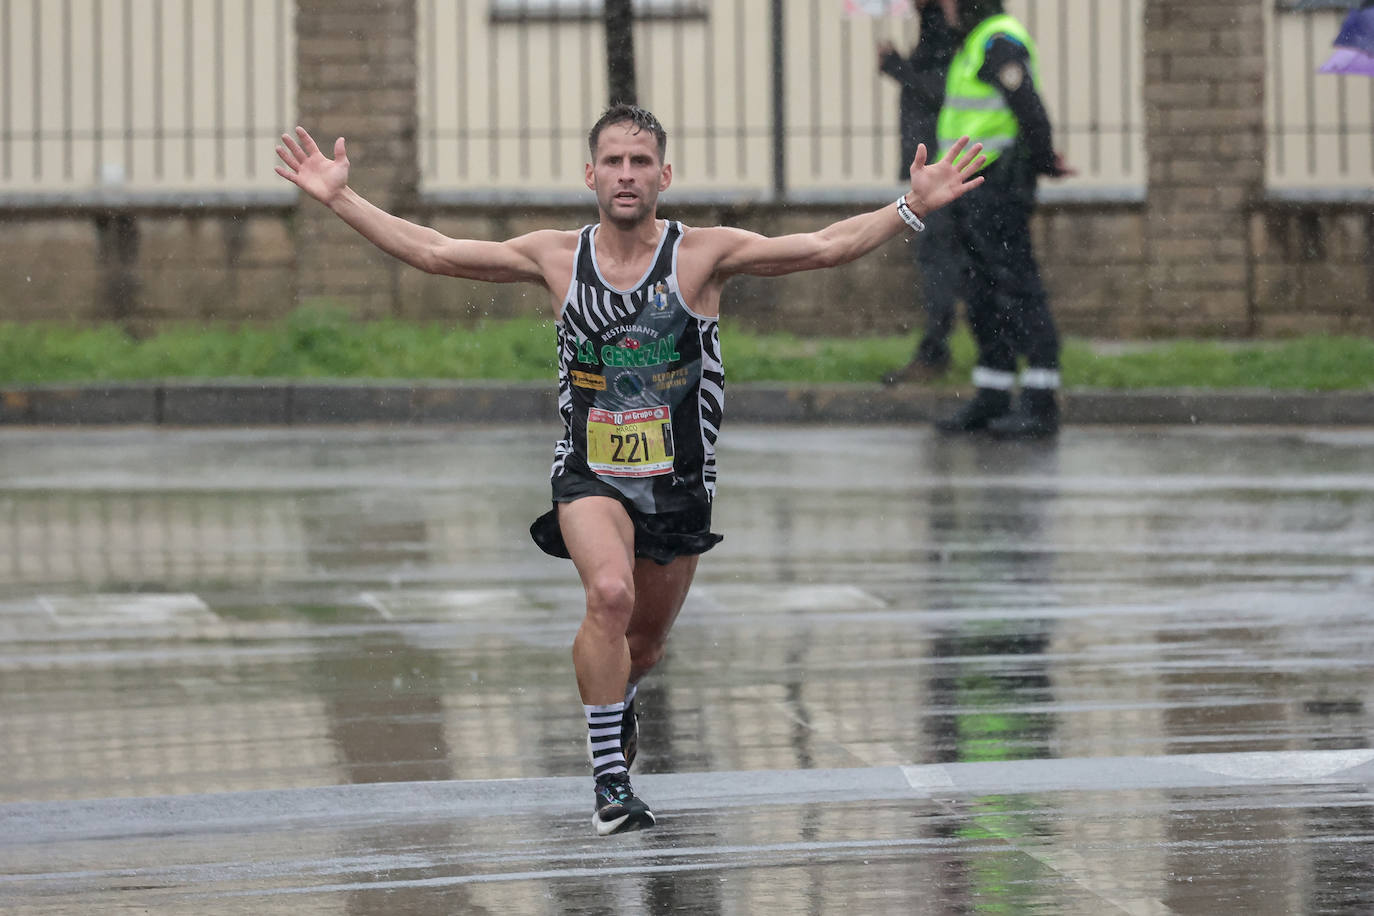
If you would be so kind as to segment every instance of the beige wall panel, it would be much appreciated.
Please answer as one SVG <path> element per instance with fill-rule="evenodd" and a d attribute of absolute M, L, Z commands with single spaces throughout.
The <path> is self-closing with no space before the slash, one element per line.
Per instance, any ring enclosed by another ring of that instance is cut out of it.
<path fill-rule="evenodd" d="M 566 192 L 580 187 L 583 161 L 582 138 L 591 121 L 589 100 L 605 97 L 605 66 L 588 58 L 583 49 L 600 40 L 600 26 L 586 22 L 538 23 L 490 22 L 485 2 L 471 0 L 420 4 L 420 112 L 424 185 L 428 188 L 486 193 L 499 189 L 554 189 Z"/>
<path fill-rule="evenodd" d="M 193 175 L 211 176 L 215 151 L 213 140 L 205 136 L 215 117 L 215 98 L 212 82 L 199 68 L 193 68 L 187 85 L 183 88 L 189 102 L 191 136 L 187 158 L 187 169 Z M 189 40 L 191 59 L 198 61 L 211 59 L 215 50 L 215 38 L 213 31 L 212 0 L 190 0 L 189 19 Z"/>
<path fill-rule="evenodd" d="M 157 127 L 157 101 L 160 88 L 153 43 L 156 24 L 153 4 L 134 4 L 130 10 L 129 30 L 136 43 L 131 53 L 127 73 L 132 84 L 138 88 L 131 95 L 127 126 L 132 135 L 122 140 L 122 159 L 128 180 L 135 183 L 156 181 L 157 177 L 155 168 L 157 141 L 152 139 Z"/>
<path fill-rule="evenodd" d="M 897 116 L 899 91 L 896 83 L 877 72 L 876 45 L 885 20 L 846 17 L 838 4 L 826 4 L 817 9 L 815 3 L 792 4 L 787 25 L 787 104 L 789 187 L 798 191 L 815 190 L 834 191 L 846 188 L 897 187 Z"/>
<path fill-rule="evenodd" d="M 32 28 L 28 10 L 11 10 L 10 27 L 7 32 L 0 32 L 0 97 L 9 112 L 9 130 L 27 133 L 32 130 L 33 109 L 29 104 L 20 102 L 19 97 L 25 90 L 30 98 L 32 94 L 32 59 L 24 53 Z M 10 141 L 0 141 L 0 186 L 7 186 L 16 181 L 27 182 L 33 172 L 34 157 L 32 148 Z"/>
<path fill-rule="evenodd" d="M 296 115 L 292 0 L 143 0 L 72 0 L 67 4 L 35 0 L 9 0 L 10 32 L 0 49 L 0 73 L 4 73 L 10 140 L 0 152 L 0 194 L 190 192 L 282 190 L 273 171 L 273 139 Z"/>
<path fill-rule="evenodd" d="M 772 170 L 771 58 L 760 41 L 771 32 L 771 20 L 767 4 L 748 0 L 735 0 L 727 6 L 737 7 L 726 28 L 725 15 L 713 19 L 724 31 L 716 36 L 718 77 L 714 81 L 718 92 L 735 95 L 733 135 L 742 139 L 742 145 L 731 152 L 728 141 L 722 145 L 721 171 L 713 183 L 718 187 L 761 192 L 770 186 Z M 730 166 L 727 156 L 734 151 L 735 164 Z"/>
<path fill-rule="evenodd" d="M 452 17 L 435 17 L 433 4 L 423 2 L 419 9 L 417 33 L 417 71 L 422 74 L 418 116 L 428 131 L 418 148 L 421 173 L 435 180 L 453 180 L 465 166 L 457 142 L 439 139 L 455 129 L 467 100 L 470 76 L 466 68 L 469 60 L 467 20 L 458 16 L 456 8 Z"/>
<path fill-rule="evenodd" d="M 185 72 L 186 44 L 184 40 L 187 10 L 184 5 L 177 3 L 164 8 L 161 33 L 153 36 L 151 49 L 156 69 L 162 74 L 162 80 L 154 89 L 158 96 L 162 138 L 151 165 L 151 173 L 162 175 L 163 180 L 175 185 L 184 184 L 188 177 L 186 166 L 190 146 L 187 135 L 190 128 L 188 88 Z"/>
<path fill-rule="evenodd" d="M 55 42 L 61 50 L 55 57 L 65 73 L 59 80 L 65 98 L 50 110 L 59 116 L 56 125 L 63 133 L 80 125 L 108 134 L 90 141 L 62 146 L 62 164 L 61 180 L 64 184 L 81 185 L 98 182 L 103 159 L 108 151 L 110 127 L 118 124 L 117 115 L 112 111 L 109 96 L 115 91 L 118 62 L 106 54 L 107 42 L 100 40 L 107 25 L 117 27 L 116 21 L 95 20 L 99 12 L 93 0 L 73 0 L 71 27 L 68 40 L 63 42 L 60 24 L 54 31 Z"/>
<path fill-rule="evenodd" d="M 716 74 L 706 69 L 708 41 L 708 28 L 703 22 L 683 23 L 675 32 L 681 43 L 680 50 L 675 55 L 670 73 L 674 82 L 661 88 L 672 97 L 670 123 L 686 125 L 709 123 L 713 112 L 710 102 L 715 91 Z M 673 182 L 686 186 L 712 180 L 708 139 L 699 132 L 677 130 L 670 139 L 671 147 L 670 160 L 674 165 Z M 699 87 L 699 91 L 685 91 L 689 85 Z M 648 63 L 652 69 L 656 65 L 652 57 Z M 680 86 L 676 78 L 681 73 Z"/>
<path fill-rule="evenodd" d="M 479 197 L 502 192 L 577 194 L 585 155 L 579 140 L 606 98 L 603 29 L 596 19 L 492 23 L 485 0 L 435 0 L 420 6 L 421 133 L 425 138 L 422 169 L 426 191 Z M 704 18 L 641 19 L 635 31 L 639 101 L 657 113 L 669 131 L 676 192 L 682 196 L 769 196 L 773 184 L 771 24 L 769 4 L 742 0 L 709 0 Z M 785 95 L 787 187 L 793 195 L 870 197 L 896 188 L 899 169 L 897 133 L 898 85 L 877 72 L 876 43 L 887 38 L 907 50 L 919 34 L 915 19 L 845 17 L 841 4 L 809 0 L 788 0 L 784 6 L 787 85 Z M 1144 0 L 1019 0 L 1008 7 L 1034 28 L 1042 48 L 1045 96 L 1061 147 L 1082 174 L 1064 185 L 1094 191 L 1144 188 L 1141 18 Z M 519 130 L 519 113 L 529 117 L 529 129 Z"/>
<path fill-rule="evenodd" d="M 554 22 L 491 22 L 483 2 L 426 4 L 420 6 L 421 133 L 426 137 L 421 168 L 427 190 L 484 196 L 496 190 L 582 196 L 586 131 L 602 110 L 607 95 L 603 30 L 599 21 L 571 18 Z M 768 34 L 767 6 L 734 0 L 717 0 L 711 19 L 645 20 L 637 23 L 635 34 L 640 101 L 661 117 L 670 135 L 669 156 L 678 192 L 765 188 L 771 175 L 768 56 L 751 55 L 743 36 Z M 756 136 L 741 150 L 732 138 L 739 133 Z M 521 113 L 529 119 L 529 128 L 520 130 Z M 457 49 L 451 56 L 441 50 L 446 44 Z"/>
<path fill-rule="evenodd" d="M 212 0 L 177 0 L 132 6 L 127 24 L 120 0 L 74 0 L 71 22 L 63 21 L 61 5 L 16 1 L 5 63 L 8 73 L 38 75 L 36 96 L 10 89 L 12 130 L 20 140 L 7 148 L 0 190 L 89 189 L 106 182 L 133 189 L 280 188 L 271 172 L 271 139 L 291 116 L 290 3 L 267 0 L 218 5 Z M 543 24 L 492 23 L 485 0 L 436 0 L 420 3 L 425 185 L 433 190 L 564 190 L 581 180 L 581 136 L 606 95 L 600 23 L 575 18 Z M 679 192 L 767 193 L 771 185 L 771 71 L 768 4 L 713 0 L 704 19 L 642 20 L 636 28 L 642 98 L 670 127 Z M 915 36 L 915 20 L 846 18 L 837 4 L 790 0 L 786 6 L 789 187 L 800 193 L 869 189 L 895 184 L 897 86 L 876 72 L 874 44 L 889 36 L 907 48 Z M 1138 54 L 1090 79 L 1086 68 L 1124 56 L 1111 40 L 1140 16 L 1140 1 L 1063 0 L 1034 4 L 1021 0 L 1010 8 L 1032 24 L 1044 51 L 1046 96 L 1066 151 L 1086 174 L 1074 184 L 1141 184 L 1144 155 L 1112 133 L 1125 121 L 1139 123 L 1138 94 L 1122 87 L 1139 84 Z M 94 131 L 103 137 L 68 143 L 63 134 Z M 55 133 L 35 145 L 22 138 L 36 128 Z M 1106 133 L 1094 140 L 1081 132 L 1093 126 Z"/>
<path fill-rule="evenodd" d="M 1147 178 L 1143 126 L 1143 0 L 1107 2 L 1100 0 L 1057 0 L 1053 2 L 1012 1 L 1007 9 L 1029 27 L 1039 49 L 1041 91 L 1054 131 L 1055 146 L 1079 175 L 1053 182 L 1054 186 L 1085 193 L 1143 190 Z"/>
<path fill-rule="evenodd" d="M 45 4 L 35 11 L 36 24 L 35 43 L 32 53 L 36 55 L 36 80 L 35 103 L 38 109 L 32 116 L 37 135 L 37 167 L 34 173 L 35 184 L 39 179 L 51 184 L 65 180 L 62 142 L 50 136 L 55 129 L 60 129 L 64 108 L 63 100 L 66 78 L 62 70 L 61 44 L 57 39 L 61 32 L 58 4 Z"/>
<path fill-rule="evenodd" d="M 1316 73 L 1332 51 L 1332 42 L 1345 15 L 1343 11 L 1319 11 L 1301 14 L 1277 12 L 1267 3 L 1264 8 L 1271 48 L 1270 59 L 1266 72 L 1269 101 L 1267 113 L 1271 135 L 1267 179 L 1270 188 L 1302 193 L 1369 194 L 1374 188 L 1374 81 L 1367 77 Z"/>

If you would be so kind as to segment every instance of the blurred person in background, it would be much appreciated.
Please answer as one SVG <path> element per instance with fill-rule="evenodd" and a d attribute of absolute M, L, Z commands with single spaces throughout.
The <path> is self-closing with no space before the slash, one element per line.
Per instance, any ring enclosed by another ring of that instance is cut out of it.
<path fill-rule="evenodd" d="M 914 158 L 917 146 L 924 143 L 929 150 L 937 148 L 937 122 L 944 97 L 948 68 L 960 44 L 959 36 L 947 20 L 938 0 L 915 0 L 920 20 L 918 41 L 908 56 L 903 56 L 889 40 L 878 45 L 879 71 L 900 83 L 899 117 L 901 180 L 906 180 L 906 167 Z M 962 254 L 952 232 L 947 209 L 930 213 L 926 223 L 928 231 L 914 238 L 912 249 L 918 271 L 925 319 L 922 337 L 909 364 L 886 374 L 881 381 L 885 384 L 931 381 L 946 374 L 950 364 L 949 337 L 952 331 L 960 292 Z"/>
<path fill-rule="evenodd" d="M 937 0 L 948 23 L 964 37 L 950 64 L 937 131 L 942 150 L 964 133 L 982 143 L 988 160 L 984 184 L 946 211 L 965 260 L 963 289 L 970 325 L 979 350 L 972 378 L 976 391 L 973 400 L 955 414 L 936 422 L 937 429 L 949 433 L 986 431 L 999 438 L 1051 437 L 1059 431 L 1060 342 L 1032 246 L 1030 226 L 1039 176 L 1059 177 L 1073 174 L 1054 149 L 1050 122 L 1041 97 L 1037 47 L 1027 28 L 1004 11 L 1002 0 Z M 1012 393 L 1017 381 L 1018 358 L 1024 359 L 1018 402 L 1013 406 Z"/>

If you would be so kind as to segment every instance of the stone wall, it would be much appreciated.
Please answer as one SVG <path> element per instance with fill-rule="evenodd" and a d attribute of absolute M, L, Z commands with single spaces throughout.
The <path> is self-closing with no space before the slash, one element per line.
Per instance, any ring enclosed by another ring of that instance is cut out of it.
<path fill-rule="evenodd" d="M 1266 65 L 1262 0 L 1149 0 L 1145 28 L 1146 81 L 1145 94 L 1149 191 L 1145 208 L 1148 306 L 1142 327 L 1155 330 L 1245 336 L 1255 330 L 1250 272 L 1252 261 L 1246 215 L 1263 201 L 1265 169 L 1264 73 Z"/>
<path fill-rule="evenodd" d="M 402 212 L 415 206 L 419 185 L 417 87 L 415 52 L 416 0 L 297 0 L 298 100 L 304 125 L 329 124 L 332 132 L 345 137 L 350 155 L 369 164 L 349 181 L 358 192 L 387 211 Z M 325 208 L 303 199 L 292 228 L 297 242 L 297 296 L 326 296 L 346 301 L 358 317 L 371 318 L 400 314 L 399 277 L 402 266 L 369 246 L 358 246 L 356 235 Z M 319 136 L 318 141 L 331 157 L 334 137 Z"/>
<path fill-rule="evenodd" d="M 1148 303 L 1142 210 L 1138 205 L 1104 204 L 1042 206 L 1032 227 L 1059 321 L 1072 334 L 1135 336 L 1143 332 Z M 921 307 L 909 239 L 901 236 L 854 263 L 837 268 L 776 278 L 736 278 L 726 287 L 721 307 L 731 320 L 752 330 L 783 330 L 802 335 L 900 333 L 920 324 Z M 415 270 L 403 270 L 399 278 L 397 315 L 469 322 L 488 317 L 547 314 L 547 298 L 533 287 L 496 285 L 427 276 Z M 855 208 L 831 206 L 753 207 L 674 207 L 668 198 L 660 207 L 662 215 L 694 225 L 730 224 L 772 235 L 815 229 L 852 214 Z M 463 237 L 506 238 L 539 228 L 574 228 L 595 219 L 594 210 L 525 209 L 501 214 L 432 210 L 416 214 L 417 219 L 447 234 Z"/>
<path fill-rule="evenodd" d="M 483 319 L 548 314 L 544 296 L 532 287 L 493 285 L 425 275 L 378 255 L 350 230 L 327 236 L 329 220 L 320 220 L 313 239 L 330 259 L 314 271 L 338 270 L 344 284 L 303 280 L 302 216 L 295 210 L 266 209 L 249 212 L 134 212 L 135 259 L 121 268 L 109 215 L 55 211 L 0 214 L 0 320 L 120 321 L 140 333 L 167 322 L 264 321 L 283 316 L 303 301 L 323 300 L 345 306 L 361 318 L 388 316 L 468 324 Z M 1145 206 L 1058 204 L 1041 206 L 1032 228 L 1059 325 L 1068 333 L 1093 337 L 1284 336 L 1312 332 L 1374 334 L 1374 215 L 1368 207 L 1269 203 L 1239 217 L 1246 235 L 1239 304 L 1206 273 L 1217 258 L 1214 239 L 1168 240 L 1168 250 L 1199 252 L 1176 262 L 1152 261 Z M 919 323 L 917 280 L 906 241 L 898 238 L 851 266 L 773 279 L 738 278 L 727 287 L 723 308 L 740 326 L 812 334 L 902 333 Z M 518 214 L 417 208 L 408 215 L 453 235 L 501 239 L 537 227 L 576 227 L 595 215 L 584 211 L 552 208 Z M 731 210 L 667 207 L 664 214 L 698 225 L 723 221 L 768 233 L 812 228 L 848 214 L 848 209 Z M 120 284 L 132 286 L 133 308 L 118 308 Z M 1188 314 L 1181 304 L 1192 301 L 1198 310 Z"/>
<path fill-rule="evenodd" d="M 1253 332 L 1262 337 L 1308 333 L 1374 334 L 1374 207 L 1323 207 L 1315 205 L 1273 205 L 1257 211 L 1250 220 L 1250 244 L 1253 255 Z"/>
<path fill-rule="evenodd" d="M 1032 229 L 1059 323 L 1069 333 L 1094 336 L 1283 335 L 1307 331 L 1374 332 L 1374 217 L 1369 205 L 1302 205 L 1265 200 L 1264 0 L 1149 0 L 1146 12 L 1146 116 L 1149 186 L 1144 204 L 1058 203 L 1041 206 Z M 260 321 L 280 317 L 302 302 L 329 299 L 363 319 L 387 316 L 452 321 L 548 313 L 543 295 L 531 287 L 491 285 L 427 277 L 377 252 L 312 200 L 292 206 L 186 211 L 151 208 L 122 210 L 0 210 L 0 320 L 116 320 L 140 330 L 170 321 Z M 586 207 L 437 207 L 419 195 L 414 38 L 416 0 L 298 0 L 298 99 L 305 124 L 327 123 L 347 137 L 350 153 L 368 165 L 352 178 L 354 186 L 381 207 L 459 237 L 506 238 L 537 227 L 575 227 L 595 217 Z M 727 288 L 725 308 L 745 325 L 807 335 L 905 331 L 919 319 L 915 275 L 906 241 L 897 239 L 857 263 L 834 270 L 766 280 L 740 279 Z M 854 211 L 848 206 L 674 207 L 670 193 L 661 212 L 694 224 L 727 223 L 770 234 L 815 228 Z"/>

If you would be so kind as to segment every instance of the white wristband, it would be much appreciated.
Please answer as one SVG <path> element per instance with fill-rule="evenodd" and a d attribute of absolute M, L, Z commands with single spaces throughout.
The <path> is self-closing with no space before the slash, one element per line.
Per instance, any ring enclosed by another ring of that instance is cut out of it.
<path fill-rule="evenodd" d="M 897 199 L 896 203 L 898 215 L 909 227 L 918 232 L 924 231 L 925 225 L 921 219 L 911 210 L 907 203 L 904 195 Z"/>

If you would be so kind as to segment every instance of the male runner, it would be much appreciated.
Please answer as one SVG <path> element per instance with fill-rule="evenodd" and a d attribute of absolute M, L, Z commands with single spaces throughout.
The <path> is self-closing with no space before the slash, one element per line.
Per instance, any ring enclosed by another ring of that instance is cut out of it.
<path fill-rule="evenodd" d="M 657 197 L 672 183 L 664 129 L 650 112 L 619 104 L 607 110 L 590 131 L 585 183 L 595 193 L 600 222 L 577 231 L 541 230 L 502 242 L 450 238 L 382 211 L 349 189 L 345 140 L 339 137 L 329 160 L 303 128 L 282 138 L 276 172 L 325 205 L 377 247 L 425 272 L 496 282 L 527 282 L 546 289 L 555 316 L 559 347 L 559 406 L 566 432 L 556 447 L 552 476 L 554 509 L 531 525 L 533 539 L 548 553 L 572 558 L 585 592 L 585 614 L 573 644 L 573 664 L 586 718 L 595 781 L 594 826 L 600 836 L 654 825 L 654 815 L 632 790 L 627 770 L 634 755 L 633 685 L 656 664 L 693 578 L 699 556 L 722 539 L 709 531 L 715 483 L 714 446 L 722 415 L 724 377 L 716 330 L 724 281 L 735 275 L 774 276 L 850 262 L 980 184 L 981 146 L 956 142 L 944 160 L 929 165 L 922 145 L 910 167 L 911 190 L 895 204 L 835 223 L 819 231 L 772 238 L 731 227 L 692 228 L 656 218 Z"/>

